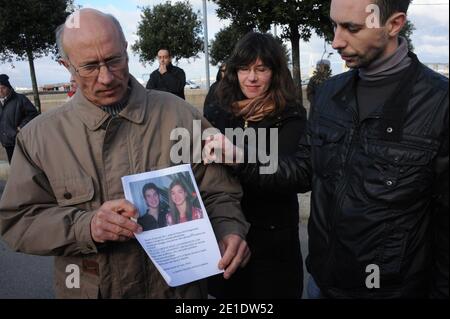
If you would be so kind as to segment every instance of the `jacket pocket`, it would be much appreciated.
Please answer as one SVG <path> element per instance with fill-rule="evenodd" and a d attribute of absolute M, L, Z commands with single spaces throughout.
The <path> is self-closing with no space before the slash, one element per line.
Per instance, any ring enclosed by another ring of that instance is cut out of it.
<path fill-rule="evenodd" d="M 377 252 L 376 258 L 376 262 L 380 267 L 380 273 L 382 281 L 385 284 L 389 283 L 393 284 L 402 280 L 401 271 L 401 266 L 404 258 L 406 245 L 408 234 L 407 230 L 390 223 L 385 223 L 382 235 L 383 240 Z"/>
<path fill-rule="evenodd" d="M 364 145 L 367 159 L 364 163 L 364 176 L 363 187 L 368 198 L 378 201 L 383 200 L 393 203 L 393 201 L 400 203 L 405 200 L 409 200 L 417 197 L 417 194 L 423 194 L 430 190 L 433 174 L 433 170 L 430 164 L 434 155 L 436 152 L 430 149 L 413 147 L 399 143 L 390 143 L 370 140 Z"/>
<path fill-rule="evenodd" d="M 50 181 L 57 201 L 59 206 L 63 207 L 66 206 L 76 206 L 87 202 L 92 200 L 94 196 L 94 187 L 92 177 L 88 176 L 81 176 L 79 177 L 74 177 L 63 179 Z"/>
<path fill-rule="evenodd" d="M 327 178 L 331 176 L 336 175 L 342 165 L 343 157 L 344 139 L 347 131 L 342 127 L 332 126 L 328 125 L 328 126 L 321 125 L 310 129 L 311 142 L 312 150 L 311 154 L 313 167 L 315 174 L 323 178 Z"/>

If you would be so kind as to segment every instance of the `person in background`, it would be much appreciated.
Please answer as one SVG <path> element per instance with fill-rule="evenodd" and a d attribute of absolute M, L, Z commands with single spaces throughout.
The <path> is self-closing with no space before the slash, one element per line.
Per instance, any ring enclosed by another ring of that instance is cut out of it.
<path fill-rule="evenodd" d="M 217 110 L 218 102 L 217 89 L 220 83 L 220 82 L 224 76 L 226 69 L 226 65 L 224 62 L 219 68 L 216 78 L 216 82 L 212 84 L 205 99 L 204 104 L 203 112 L 205 117 L 208 118 L 212 118 L 214 113 L 219 111 Z M 210 124 L 214 125 L 214 122 Z"/>
<path fill-rule="evenodd" d="M 159 68 L 152 73 L 148 82 L 146 86 L 147 89 L 151 89 L 168 92 L 178 96 L 183 99 L 185 99 L 185 95 L 184 90 L 186 83 L 186 76 L 184 70 L 172 64 L 172 58 L 171 51 L 167 48 L 161 48 L 157 54 L 157 58 L 159 62 Z"/>
<path fill-rule="evenodd" d="M 77 90 L 77 84 L 73 76 L 71 76 L 70 81 L 70 89 L 68 93 L 68 97 L 69 99 L 73 97 L 75 94 Z"/>
<path fill-rule="evenodd" d="M 9 163 L 11 162 L 14 151 L 17 133 L 28 123 L 39 114 L 37 110 L 30 100 L 24 95 L 17 93 L 12 87 L 9 81 L 9 77 L 5 74 L 0 74 L 0 138 L 2 146 L 5 148 Z"/>
<path fill-rule="evenodd" d="M 313 75 L 310 79 L 307 88 L 307 98 L 310 103 L 312 103 L 313 99 L 318 87 L 327 80 L 331 77 L 332 73 L 330 66 L 330 61 L 328 60 L 321 60 L 317 62 L 316 70 L 315 70 Z"/>

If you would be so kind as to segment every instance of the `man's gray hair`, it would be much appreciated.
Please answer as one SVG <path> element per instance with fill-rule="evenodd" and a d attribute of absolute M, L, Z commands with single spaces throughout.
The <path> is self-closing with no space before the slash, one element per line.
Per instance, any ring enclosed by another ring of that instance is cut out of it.
<path fill-rule="evenodd" d="M 55 32 L 56 39 L 56 43 L 59 54 L 62 59 L 67 60 L 68 56 L 64 49 L 63 40 L 64 32 L 67 22 L 71 19 L 74 14 L 78 14 L 77 13 L 76 11 L 75 13 L 73 13 L 67 17 L 66 22 L 57 27 L 56 31 Z M 109 14 L 105 14 L 105 16 L 111 19 L 111 20 L 114 24 L 119 32 L 124 44 L 126 43 L 126 39 L 122 28 L 119 21 L 113 15 Z"/>
<path fill-rule="evenodd" d="M 58 51 L 59 54 L 62 59 L 67 60 L 68 58 L 63 46 L 63 35 L 65 27 L 65 23 L 57 27 L 56 32 L 55 30 L 56 39 L 56 43 Z"/>

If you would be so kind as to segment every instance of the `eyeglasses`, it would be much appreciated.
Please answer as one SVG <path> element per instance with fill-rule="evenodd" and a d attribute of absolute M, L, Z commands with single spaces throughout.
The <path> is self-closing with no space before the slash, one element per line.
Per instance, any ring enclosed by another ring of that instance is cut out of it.
<path fill-rule="evenodd" d="M 260 75 L 268 75 L 271 70 L 270 68 L 263 65 L 259 65 L 261 66 L 244 66 L 238 67 L 238 71 L 237 69 L 238 74 L 245 74 L 245 75 L 249 74 L 253 71 L 255 74 Z"/>
<path fill-rule="evenodd" d="M 114 72 L 122 70 L 125 67 L 128 56 L 126 53 L 120 57 L 116 57 L 101 63 L 89 64 L 76 68 L 73 64 L 69 62 L 77 73 L 78 73 L 80 77 L 97 77 L 99 73 L 102 66 L 105 66 L 110 72 Z"/>

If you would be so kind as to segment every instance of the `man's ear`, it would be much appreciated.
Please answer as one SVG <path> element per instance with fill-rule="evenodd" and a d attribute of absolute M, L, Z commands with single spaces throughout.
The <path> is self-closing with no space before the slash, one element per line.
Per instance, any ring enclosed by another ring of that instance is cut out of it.
<path fill-rule="evenodd" d="M 387 23 L 389 35 L 390 37 L 394 37 L 398 36 L 400 32 L 401 32 L 407 21 L 407 17 L 405 13 L 398 12 L 393 15 L 388 19 Z"/>

